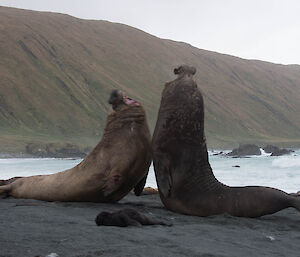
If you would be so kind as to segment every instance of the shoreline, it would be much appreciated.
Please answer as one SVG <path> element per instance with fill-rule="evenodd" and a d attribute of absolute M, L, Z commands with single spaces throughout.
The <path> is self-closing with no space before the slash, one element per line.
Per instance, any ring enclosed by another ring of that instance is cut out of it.
<path fill-rule="evenodd" d="M 168 211 L 162 204 L 158 195 L 149 195 L 137 197 L 130 193 L 118 203 L 114 204 L 58 202 L 46 202 L 34 200 L 15 199 L 11 198 L 5 199 L 0 199 L 0 221 L 1 225 L 0 242 L 0 256 L 20 257 L 27 256 L 46 256 L 52 253 L 56 253 L 58 257 L 111 256 L 149 256 L 149 252 L 153 256 L 216 256 L 220 257 L 231 256 L 299 256 L 300 248 L 300 213 L 291 208 L 259 218 L 239 218 L 228 215 L 222 215 L 207 217 L 186 216 Z M 158 226 L 130 227 L 125 228 L 115 227 L 96 226 L 94 220 L 97 214 L 102 211 L 117 211 L 124 208 L 132 208 L 148 216 L 173 223 L 171 227 Z"/>
<path fill-rule="evenodd" d="M 44 157 L 33 155 L 21 153 L 8 153 L 10 154 L 4 153 L 0 153 L 0 159 L 70 159 L 75 160 L 80 159 L 84 159 L 85 157 L 72 156 L 60 157 L 46 156 Z"/>
<path fill-rule="evenodd" d="M 37 159 L 46 159 L 50 158 L 57 159 L 83 159 L 86 157 L 74 156 L 69 156 L 67 155 L 63 157 L 55 157 L 51 155 L 47 156 L 41 156 L 24 153 L 1 153 L 0 151 L 0 159 L 24 159 L 28 158 Z M 209 155 L 219 154 L 220 152 L 224 153 L 228 153 L 232 150 L 228 149 L 208 149 Z M 288 148 L 289 150 L 298 151 L 300 150 L 300 148 Z M 232 158 L 234 157 L 229 157 Z M 241 158 L 243 157 L 238 157 Z"/>

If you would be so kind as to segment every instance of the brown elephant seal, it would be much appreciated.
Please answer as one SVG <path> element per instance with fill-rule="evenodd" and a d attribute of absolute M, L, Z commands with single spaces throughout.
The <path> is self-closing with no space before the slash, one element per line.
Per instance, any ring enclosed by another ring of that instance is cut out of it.
<path fill-rule="evenodd" d="M 166 223 L 155 219 L 149 218 L 143 214 L 140 213 L 135 210 L 130 208 L 128 208 L 115 212 L 110 213 L 105 211 L 98 214 L 95 220 L 96 224 L 99 226 L 103 225 L 104 226 L 117 226 L 121 227 L 136 226 L 140 227 L 143 225 L 158 225 L 171 226 L 171 224 L 170 223 Z"/>
<path fill-rule="evenodd" d="M 28 198 L 49 201 L 78 201 L 101 202 L 116 202 L 126 195 L 134 187 L 136 187 L 135 193 L 138 195 L 142 193 L 151 161 L 151 136 L 148 127 L 144 108 L 137 102 L 127 97 L 118 91 L 113 91 L 108 103 L 112 104 L 113 110 L 108 116 L 102 139 L 89 155 L 79 164 L 71 169 L 50 175 L 33 176 L 24 178 L 20 178 L 8 185 L 0 186 L 0 194 L 5 194 L 17 198 Z"/>
<path fill-rule="evenodd" d="M 152 142 L 154 168 L 161 199 L 165 207 L 175 212 L 191 215 L 204 216 L 222 214 L 226 213 L 234 216 L 247 217 L 258 217 L 264 215 L 273 213 L 288 207 L 294 207 L 300 211 L 300 199 L 292 196 L 280 190 L 272 188 L 255 186 L 241 187 L 229 187 L 219 182 L 215 177 L 209 164 L 207 148 L 204 133 L 204 114 L 203 97 L 197 85 L 192 77 L 195 73 L 194 67 L 182 66 L 174 70 L 175 74 L 178 74 L 178 78 L 173 81 L 166 84 L 162 96 L 158 117 Z"/>

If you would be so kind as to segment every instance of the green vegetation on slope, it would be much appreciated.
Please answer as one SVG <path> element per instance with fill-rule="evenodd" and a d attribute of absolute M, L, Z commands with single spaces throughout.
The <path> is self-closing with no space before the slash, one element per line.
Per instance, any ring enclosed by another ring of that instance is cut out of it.
<path fill-rule="evenodd" d="M 206 130 L 207 140 L 210 147 L 229 147 L 240 142 L 269 142 L 293 146 L 300 145 L 300 67 L 296 65 L 280 65 L 257 61 L 252 61 L 198 49 L 184 43 L 161 39 L 129 26 L 102 21 L 88 21 L 61 14 L 36 12 L 9 8 L 0 6 L 0 151 L 21 151 L 28 142 L 69 142 L 82 146 L 93 146 L 100 139 L 109 107 L 107 103 L 109 92 L 114 88 L 123 90 L 133 98 L 141 102 L 146 108 L 150 128 L 154 128 L 164 82 L 174 79 L 172 69 L 182 63 L 193 65 L 197 68 L 196 80 L 204 95 L 206 112 Z"/>

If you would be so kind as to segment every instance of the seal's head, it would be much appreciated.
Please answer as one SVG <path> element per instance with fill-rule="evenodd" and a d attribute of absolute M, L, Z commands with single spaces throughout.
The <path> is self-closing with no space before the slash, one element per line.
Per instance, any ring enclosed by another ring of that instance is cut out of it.
<path fill-rule="evenodd" d="M 140 106 L 140 104 L 136 101 L 132 99 L 125 95 L 126 94 L 118 90 L 113 90 L 111 94 L 108 102 L 112 105 L 113 110 L 116 110 L 114 111 L 121 109 L 126 106 Z"/>
<path fill-rule="evenodd" d="M 180 67 L 174 69 L 174 74 L 178 75 L 179 78 L 187 75 L 188 77 L 192 77 L 196 72 L 196 68 L 191 66 L 186 65 L 183 65 L 179 66 Z"/>

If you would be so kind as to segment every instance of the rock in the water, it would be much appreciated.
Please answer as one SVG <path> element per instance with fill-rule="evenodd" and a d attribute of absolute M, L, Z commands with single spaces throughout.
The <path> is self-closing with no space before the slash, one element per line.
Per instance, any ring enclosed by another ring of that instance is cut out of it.
<path fill-rule="evenodd" d="M 279 149 L 279 150 L 272 153 L 271 156 L 279 156 L 289 154 L 294 151 L 286 149 Z"/>
<path fill-rule="evenodd" d="M 219 155 L 223 155 L 225 153 L 222 151 L 220 152 L 214 153 L 211 155 L 215 156 Z"/>
<path fill-rule="evenodd" d="M 253 144 L 242 144 L 238 147 L 240 148 L 233 149 L 232 152 L 231 152 L 226 155 L 230 156 L 233 156 L 240 157 L 252 155 L 261 155 L 261 152 L 259 147 Z"/>
<path fill-rule="evenodd" d="M 263 150 L 267 153 L 272 153 L 271 156 L 279 156 L 287 154 L 289 154 L 294 151 L 286 149 L 282 149 L 276 146 L 270 145 L 268 145 L 263 148 Z"/>
<path fill-rule="evenodd" d="M 272 153 L 280 150 L 280 148 L 276 146 L 270 145 L 266 145 L 268 146 L 263 147 L 263 150 L 267 153 Z"/>

